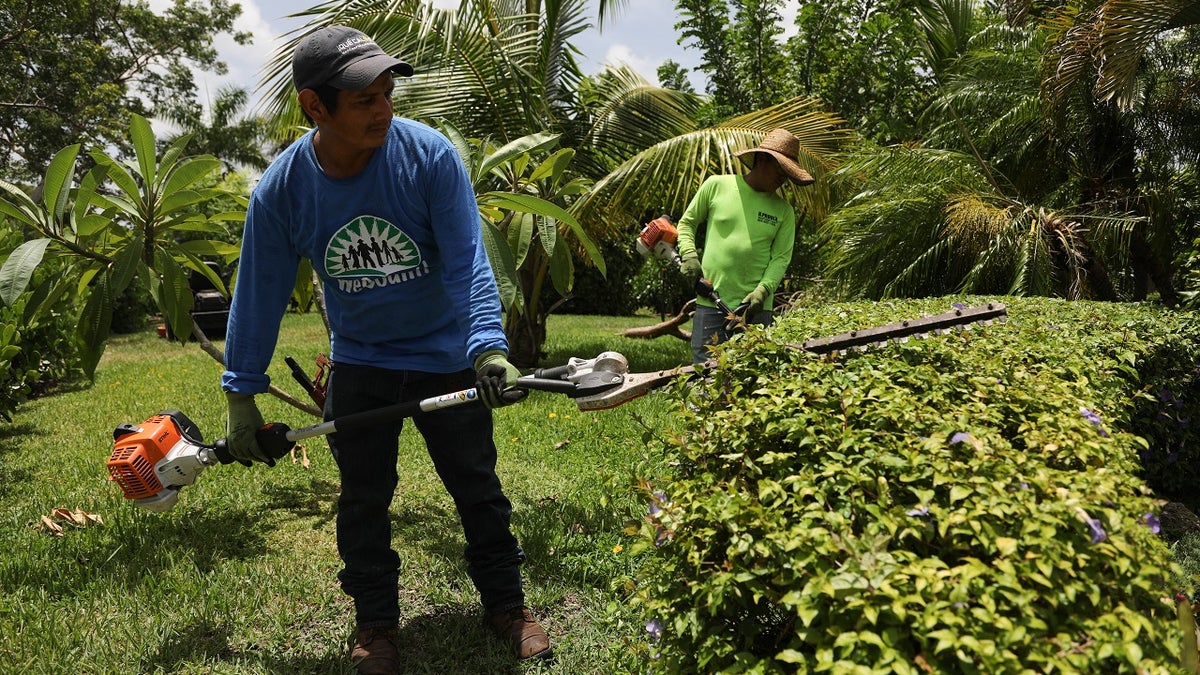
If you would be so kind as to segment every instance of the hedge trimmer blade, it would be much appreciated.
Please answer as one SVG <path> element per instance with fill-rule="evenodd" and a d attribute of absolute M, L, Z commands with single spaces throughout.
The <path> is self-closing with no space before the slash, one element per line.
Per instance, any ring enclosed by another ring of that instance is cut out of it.
<path fill-rule="evenodd" d="M 943 334 L 953 329 L 969 327 L 974 324 L 990 325 L 994 320 L 1003 320 L 1007 316 L 1006 307 L 999 303 L 990 303 L 984 306 L 970 307 L 957 307 L 949 312 L 810 340 L 798 345 L 789 343 L 787 347 L 819 354 L 836 353 L 915 338 L 920 339 L 931 334 Z M 693 376 L 698 369 L 694 366 L 682 366 L 677 368 L 643 373 L 622 373 L 620 384 L 610 384 L 604 390 L 575 397 L 579 410 L 584 411 L 613 408 L 644 395 L 667 384 L 680 376 Z"/>
<path fill-rule="evenodd" d="M 579 410 L 583 411 L 598 410 L 613 408 L 644 395 L 668 383 L 681 375 L 693 375 L 697 369 L 693 366 L 684 366 L 676 368 L 644 373 L 624 373 L 622 384 L 596 394 L 576 398 L 575 401 Z"/>
<path fill-rule="evenodd" d="M 807 341 L 801 345 L 789 344 L 788 346 L 819 354 L 838 352 L 853 348 L 864 349 L 873 345 L 881 345 L 911 337 L 922 339 L 930 333 L 941 334 L 955 328 L 964 328 L 974 324 L 990 325 L 994 320 L 1004 320 L 1007 315 L 1006 307 L 999 303 L 990 303 L 984 306 L 968 307 L 957 307 L 949 312 L 840 334 Z"/>

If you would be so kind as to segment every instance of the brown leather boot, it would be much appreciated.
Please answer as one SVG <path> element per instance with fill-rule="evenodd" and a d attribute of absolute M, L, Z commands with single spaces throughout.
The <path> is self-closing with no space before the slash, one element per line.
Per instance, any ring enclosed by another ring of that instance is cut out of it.
<path fill-rule="evenodd" d="M 359 629 L 356 634 L 353 648 L 350 655 L 351 661 L 360 675 L 396 675 L 400 672 L 398 651 L 399 631 L 397 626 Z"/>
<path fill-rule="evenodd" d="M 548 635 L 538 623 L 528 608 L 518 607 L 503 613 L 492 615 L 489 619 L 491 627 L 499 637 L 511 643 L 518 658 L 523 660 L 536 657 L 545 658 L 551 656 L 551 648 Z"/>

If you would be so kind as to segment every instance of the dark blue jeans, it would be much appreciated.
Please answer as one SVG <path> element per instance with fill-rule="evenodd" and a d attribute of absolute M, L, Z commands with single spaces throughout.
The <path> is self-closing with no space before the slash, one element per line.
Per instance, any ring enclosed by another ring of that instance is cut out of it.
<path fill-rule="evenodd" d="M 724 329 L 727 318 L 725 313 L 718 309 L 697 304 L 693 318 L 693 329 L 690 343 L 693 354 L 694 364 L 701 364 L 709 359 L 709 346 L 719 344 L 729 339 L 732 335 Z M 771 325 L 773 321 L 773 313 L 769 310 L 761 310 L 749 319 L 749 323 L 767 326 Z"/>
<path fill-rule="evenodd" d="M 503 493 L 495 470 L 497 451 L 492 436 L 492 412 L 478 402 L 412 416 L 412 420 L 423 438 L 438 475 L 455 503 L 467 542 L 465 552 L 469 572 L 487 614 L 502 612 L 525 604 L 520 568 L 526 557 L 510 529 L 511 504 Z M 398 482 L 397 465 L 398 441 L 403 419 L 361 430 L 336 432 L 327 437 L 342 478 L 336 522 L 337 547 L 345 568 L 337 575 L 344 591 L 354 599 L 358 628 L 395 625 L 399 616 L 398 586 L 399 556 L 391 547 L 390 505 Z M 330 374 L 325 414 L 327 420 L 404 401 L 417 400 L 474 387 L 474 373 L 471 369 L 448 375 L 396 370 L 337 363 Z"/>

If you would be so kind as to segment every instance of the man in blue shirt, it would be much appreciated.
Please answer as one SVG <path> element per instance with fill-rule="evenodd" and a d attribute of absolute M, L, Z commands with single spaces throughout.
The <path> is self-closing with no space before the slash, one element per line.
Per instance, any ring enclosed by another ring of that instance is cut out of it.
<path fill-rule="evenodd" d="M 300 42 L 293 56 L 293 77 L 301 108 L 315 127 L 287 149 L 270 165 L 251 195 L 228 328 L 222 385 L 229 402 L 228 440 L 231 454 L 243 460 L 268 460 L 253 435 L 263 422 L 253 397 L 268 388 L 267 370 L 301 257 L 309 259 L 323 282 L 331 330 L 332 366 L 324 415 L 327 419 L 476 386 L 485 405 L 460 406 L 413 416 L 442 482 L 454 500 L 464 530 L 468 569 L 493 629 L 512 643 L 520 659 L 550 654 L 549 638 L 525 605 L 520 568 L 525 556 L 510 528 L 511 506 L 498 481 L 491 409 L 511 401 L 503 392 L 521 374 L 508 360 L 497 287 L 481 241 L 479 215 L 472 186 L 456 150 L 444 136 L 425 125 L 393 116 L 393 76 L 412 76 L 413 69 L 357 30 L 335 25 L 315 31 Z M 389 507 L 398 482 L 396 465 L 401 419 L 369 430 L 333 433 L 328 439 L 342 479 L 335 534 L 344 567 L 337 577 L 355 603 L 357 632 L 351 657 L 361 673 L 398 673 L 398 555 L 391 547 Z"/>

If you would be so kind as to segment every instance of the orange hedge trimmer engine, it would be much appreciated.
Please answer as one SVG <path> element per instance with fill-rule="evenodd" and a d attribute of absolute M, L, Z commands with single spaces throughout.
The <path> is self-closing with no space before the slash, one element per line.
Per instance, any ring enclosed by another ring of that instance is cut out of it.
<path fill-rule="evenodd" d="M 194 483 L 199 473 L 207 466 L 234 461 L 224 448 L 223 439 L 214 445 L 205 444 L 196 425 L 179 411 L 168 410 L 151 417 L 140 425 L 120 424 L 113 432 L 114 446 L 107 465 L 111 479 L 119 484 L 126 498 L 133 500 L 136 505 L 151 511 L 167 511 L 177 502 L 179 488 Z"/>
<path fill-rule="evenodd" d="M 659 259 L 677 266 L 680 262 L 675 246 L 678 239 L 678 231 L 668 216 L 664 215 L 645 224 L 636 241 L 636 247 L 640 254 L 646 257 L 652 256 Z"/>

